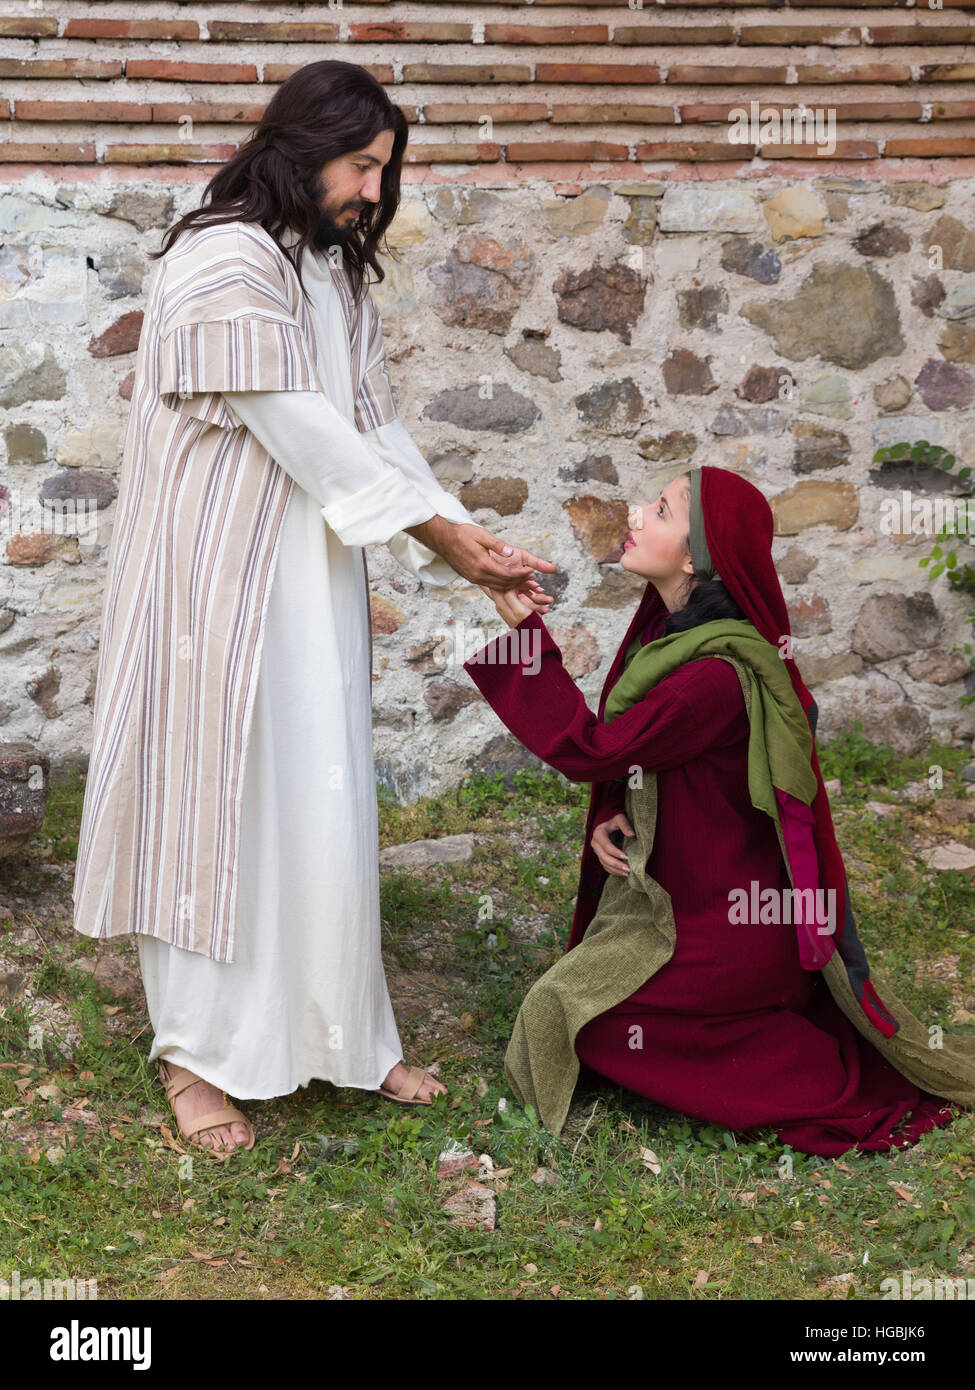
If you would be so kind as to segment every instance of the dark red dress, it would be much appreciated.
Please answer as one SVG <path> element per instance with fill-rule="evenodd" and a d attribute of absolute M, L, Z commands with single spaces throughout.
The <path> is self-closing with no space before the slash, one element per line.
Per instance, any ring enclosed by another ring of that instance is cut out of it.
<path fill-rule="evenodd" d="M 540 757 L 577 782 L 625 777 L 633 764 L 657 773 L 657 830 L 647 872 L 671 895 L 677 942 L 672 959 L 629 998 L 583 1027 L 576 1039 L 576 1054 L 592 1072 L 677 1111 L 739 1131 L 773 1125 L 780 1141 L 812 1155 L 840 1155 L 848 1150 L 879 1151 L 912 1142 L 930 1128 L 949 1124 L 958 1108 L 917 1089 L 864 1038 L 836 1005 L 821 974 L 800 966 L 795 925 L 731 925 L 728 894 L 734 888 L 788 889 L 790 882 L 773 823 L 749 799 L 747 773 L 749 723 L 738 674 L 721 658 L 706 658 L 677 668 L 640 700 L 639 736 L 629 753 L 611 735 L 634 711 L 600 725 L 559 660 L 544 659 L 536 675 L 522 675 L 517 665 L 464 666 L 511 731 Z M 624 779 L 598 820 L 623 809 Z M 643 634 L 644 642 L 659 634 L 667 613 L 661 613 Z"/>

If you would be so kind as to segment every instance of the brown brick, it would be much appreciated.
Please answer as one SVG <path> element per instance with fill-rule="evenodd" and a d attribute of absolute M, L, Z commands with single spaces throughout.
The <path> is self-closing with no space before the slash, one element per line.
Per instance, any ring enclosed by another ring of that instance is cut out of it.
<path fill-rule="evenodd" d="M 765 159 L 805 158 L 814 162 L 827 159 L 871 159 L 879 157 L 879 146 L 877 141 L 866 139 L 854 140 L 837 140 L 834 153 L 827 155 L 817 155 L 814 147 L 807 143 L 790 145 L 782 144 L 762 144 L 761 157 Z"/>
<path fill-rule="evenodd" d="M 915 23 L 897 25 L 868 27 L 867 33 L 871 42 L 877 44 L 965 43 L 975 41 L 975 26 L 968 24 L 940 24 L 934 25 Z"/>
<path fill-rule="evenodd" d="M 155 122 L 178 123 L 181 117 L 188 116 L 197 122 L 224 123 L 258 123 L 268 104 L 250 104 L 244 101 L 216 103 L 185 101 L 187 102 L 153 103 L 151 119 Z"/>
<path fill-rule="evenodd" d="M 959 119 L 975 117 L 975 100 L 962 100 L 948 101 L 932 103 L 932 119 Z"/>
<path fill-rule="evenodd" d="M 153 59 L 129 59 L 126 63 L 126 78 L 152 78 L 160 80 L 179 80 L 194 81 L 248 83 L 257 81 L 257 70 L 254 64 L 231 64 Z"/>
<path fill-rule="evenodd" d="M 660 142 L 639 144 L 636 149 L 636 158 L 641 161 L 660 160 L 687 161 L 730 161 L 739 162 L 752 158 L 754 147 L 747 145 L 732 145 L 725 141 L 698 140 L 693 142 L 670 140 Z"/>
<path fill-rule="evenodd" d="M 966 157 L 975 156 L 975 137 L 916 137 L 887 139 L 885 147 L 885 157 L 909 157 L 916 158 L 939 157 Z"/>
<path fill-rule="evenodd" d="M 29 38 L 51 36 L 57 36 L 57 20 L 53 17 L 33 17 L 25 15 L 0 17 L 0 36 L 7 37 L 25 37 Z"/>
<path fill-rule="evenodd" d="M 211 41 L 284 42 L 288 41 L 329 42 L 339 38 L 339 29 L 336 23 L 258 21 L 252 22 L 236 22 L 212 19 L 207 22 Z"/>
<path fill-rule="evenodd" d="M 62 142 L 24 143 L 7 140 L 0 145 L 0 164 L 16 162 L 63 164 L 68 163 L 96 163 L 95 143 Z"/>
<path fill-rule="evenodd" d="M 819 8 L 837 6 L 842 3 L 845 7 L 845 0 L 791 0 L 791 7 L 796 9 L 807 8 Z M 858 8 L 893 8 L 890 0 L 859 0 Z M 944 0 L 944 7 L 948 8 L 955 4 L 965 4 L 968 0 Z M 691 1 L 696 4 L 696 0 Z"/>
<path fill-rule="evenodd" d="M 65 30 L 65 37 L 76 38 L 122 38 L 194 40 L 199 38 L 199 26 L 195 21 L 170 19 L 160 20 L 138 20 L 91 18 L 68 19 Z"/>
<path fill-rule="evenodd" d="M 617 27 L 614 32 L 613 43 L 619 45 L 723 44 L 735 42 L 735 30 L 731 24 L 718 24 L 699 26 L 680 26 L 654 24 L 646 25 Z"/>
<path fill-rule="evenodd" d="M 660 82 L 660 71 L 657 66 L 638 64 L 631 65 L 594 63 L 584 64 L 561 64 L 539 63 L 536 67 L 536 80 L 540 82 L 567 83 L 571 82 L 608 84 L 629 83 L 640 85 Z"/>
<path fill-rule="evenodd" d="M 472 84 L 507 82 L 518 83 L 529 82 L 533 79 L 529 66 L 500 64 L 493 65 L 416 63 L 404 65 L 402 81 L 421 83 L 459 83 Z"/>
<path fill-rule="evenodd" d="M 303 63 L 270 63 L 265 65 L 264 72 L 264 83 L 281 83 L 307 64 Z M 379 64 L 375 65 L 363 64 L 364 68 L 382 84 L 393 84 L 394 76 L 392 66 L 388 64 Z"/>
<path fill-rule="evenodd" d="M 975 63 L 965 63 L 961 64 L 948 64 L 926 65 L 921 68 L 921 80 L 932 81 L 953 81 L 972 80 L 975 76 Z"/>
<path fill-rule="evenodd" d="M 36 58 L 23 60 L 15 59 L 0 59 L 0 78 L 45 78 L 68 77 L 105 79 L 122 76 L 123 68 L 122 61 L 100 61 L 88 59 L 44 59 Z"/>
<path fill-rule="evenodd" d="M 0 98 L 0 119 L 12 119 L 12 109 L 10 100 L 6 98 Z"/>
<path fill-rule="evenodd" d="M 425 123 L 434 124 L 457 123 L 477 123 L 485 116 L 489 116 L 493 121 L 510 123 L 544 121 L 548 120 L 548 107 L 541 103 L 436 103 L 423 106 Z"/>
<path fill-rule="evenodd" d="M 349 38 L 351 42 L 472 42 L 472 26 L 468 23 L 406 22 L 372 23 L 350 24 Z"/>
<path fill-rule="evenodd" d="M 677 65 L 669 69 L 667 80 L 668 84 L 710 84 L 733 85 L 760 84 L 785 84 L 787 79 L 787 67 L 741 66 L 717 64 L 708 66 L 694 65 Z"/>
<path fill-rule="evenodd" d="M 796 65 L 797 78 L 799 85 L 804 82 L 835 85 L 839 84 L 846 85 L 864 82 L 888 82 L 895 83 L 911 81 L 911 68 L 906 64 L 891 64 L 878 63 L 841 67 L 830 64 Z"/>
<path fill-rule="evenodd" d="M 32 101 L 20 99 L 16 103 L 16 119 L 21 120 L 44 120 L 107 122 L 148 122 L 152 120 L 152 105 L 135 102 L 86 101 Z"/>
<path fill-rule="evenodd" d="M 519 142 L 509 143 L 506 148 L 507 163 L 534 162 L 561 162 L 626 160 L 629 153 L 627 145 L 604 142 L 570 141 L 544 141 L 540 142 Z"/>
<path fill-rule="evenodd" d="M 873 102 L 860 102 L 828 103 L 828 109 L 834 111 L 838 121 L 867 120 L 919 119 L 923 113 L 923 104 L 918 101 L 877 101 Z M 728 119 L 732 110 L 741 110 L 742 102 L 729 101 L 721 103 L 705 103 L 681 105 L 680 114 L 682 123 L 705 122 L 722 122 Z M 760 111 L 773 109 L 778 111 L 794 109 L 797 104 L 776 99 L 772 101 L 761 100 Z M 814 108 L 816 103 L 806 103 Z"/>
<path fill-rule="evenodd" d="M 588 124 L 611 123 L 649 124 L 675 124 L 674 105 L 628 104 L 607 104 L 599 105 L 579 104 L 552 107 L 552 124 Z"/>
<path fill-rule="evenodd" d="M 813 44 L 855 46 L 860 44 L 859 26 L 811 26 L 783 24 L 750 25 L 746 24 L 740 28 L 739 41 L 740 45 L 806 45 Z"/>
<path fill-rule="evenodd" d="M 535 45 L 558 44 L 571 45 L 583 43 L 608 43 L 609 33 L 607 25 L 567 25 L 561 26 L 537 25 L 489 24 L 485 25 L 485 42 L 499 44 L 522 44 Z"/>
<path fill-rule="evenodd" d="M 224 162 L 232 157 L 238 147 L 233 144 L 198 144 L 188 141 L 179 141 L 167 144 L 139 144 L 119 143 L 110 145 L 105 149 L 104 162 L 114 164 L 175 164 Z"/>
<path fill-rule="evenodd" d="M 404 162 L 410 164 L 451 163 L 465 164 L 476 163 L 495 163 L 500 159 L 500 145 L 496 143 L 479 142 L 475 143 L 457 144 L 408 145 Z"/>

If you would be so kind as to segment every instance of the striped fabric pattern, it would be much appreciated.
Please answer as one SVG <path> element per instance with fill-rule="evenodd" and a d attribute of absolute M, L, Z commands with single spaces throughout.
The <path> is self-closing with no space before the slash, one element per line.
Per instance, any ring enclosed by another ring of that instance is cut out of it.
<path fill-rule="evenodd" d="M 138 348 L 132 402 L 125 435 L 113 538 L 106 578 L 91 747 L 73 893 L 75 929 L 98 939 L 142 932 L 222 962 L 234 961 L 238 854 L 246 745 L 257 684 L 265 614 L 292 479 L 243 426 L 220 393 L 227 391 L 321 390 L 315 333 L 294 266 L 258 224 L 237 223 L 187 230 L 157 264 Z M 382 347 L 380 316 L 368 295 L 356 306 L 342 268 L 332 265 L 349 328 L 357 426 L 366 430 L 396 418 Z"/>

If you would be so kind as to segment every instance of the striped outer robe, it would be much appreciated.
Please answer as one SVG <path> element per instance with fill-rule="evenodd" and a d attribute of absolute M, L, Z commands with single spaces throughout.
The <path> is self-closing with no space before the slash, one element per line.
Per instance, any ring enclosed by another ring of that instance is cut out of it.
<path fill-rule="evenodd" d="M 257 685 L 264 620 L 284 514 L 294 480 L 244 427 L 221 391 L 320 390 L 316 336 L 294 267 L 258 224 L 239 222 L 185 231 L 158 263 L 138 348 L 104 600 L 91 749 L 74 884 L 75 929 L 101 939 L 140 931 L 225 963 L 234 959 L 238 853 L 246 744 Z M 366 431 L 396 419 L 377 310 L 367 294 L 355 305 L 344 272 L 333 271 L 350 334 L 356 425 Z"/>

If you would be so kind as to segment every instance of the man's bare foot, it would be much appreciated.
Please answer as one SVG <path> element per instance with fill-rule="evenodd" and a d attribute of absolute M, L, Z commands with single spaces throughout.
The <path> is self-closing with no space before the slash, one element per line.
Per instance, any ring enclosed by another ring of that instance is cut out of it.
<path fill-rule="evenodd" d="M 394 1093 L 398 1093 L 409 1076 L 409 1069 L 402 1060 L 389 1073 L 382 1084 L 388 1090 Z M 416 1094 L 416 1099 L 425 1101 L 431 1099 L 433 1095 L 447 1091 L 447 1087 L 427 1072 Z"/>
<path fill-rule="evenodd" d="M 185 1088 L 172 1103 L 172 1108 L 183 1138 L 187 1127 L 197 1118 L 224 1108 L 224 1092 L 199 1078 L 196 1083 Z M 190 1142 L 211 1148 L 216 1152 L 228 1153 L 248 1142 L 249 1136 L 248 1130 L 239 1121 L 198 1132 Z M 170 1068 L 164 1059 L 160 1059 L 168 1080 L 171 1075 Z"/>

